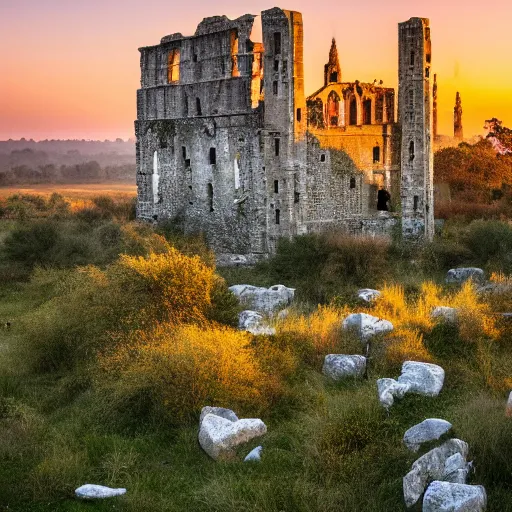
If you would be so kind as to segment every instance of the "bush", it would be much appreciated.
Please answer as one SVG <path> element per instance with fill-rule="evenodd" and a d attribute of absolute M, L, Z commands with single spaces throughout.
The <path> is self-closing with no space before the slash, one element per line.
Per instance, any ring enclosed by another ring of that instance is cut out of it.
<path fill-rule="evenodd" d="M 195 420 L 203 406 L 212 405 L 233 408 L 238 411 L 257 410 L 265 404 L 266 378 L 259 365 L 254 350 L 251 346 L 251 335 L 226 327 L 211 325 L 186 325 L 178 326 L 166 323 L 157 325 L 154 329 L 132 332 L 114 351 L 104 354 L 100 361 L 101 369 L 97 384 L 101 388 L 107 385 L 108 391 L 102 395 L 108 396 L 107 410 L 111 408 L 123 418 L 131 418 L 134 423 L 151 421 L 161 423 L 183 424 Z"/>
<path fill-rule="evenodd" d="M 460 266 L 466 262 L 471 260 L 472 254 L 468 248 L 462 244 L 453 240 L 437 239 L 424 245 L 421 252 L 421 265 L 424 270 L 428 272 L 437 271 L 442 271 Z"/>

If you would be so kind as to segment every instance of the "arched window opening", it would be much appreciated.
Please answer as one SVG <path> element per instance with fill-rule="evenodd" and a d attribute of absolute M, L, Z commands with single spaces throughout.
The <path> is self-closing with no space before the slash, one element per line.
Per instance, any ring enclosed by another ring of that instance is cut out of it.
<path fill-rule="evenodd" d="M 180 49 L 171 49 L 168 55 L 168 82 L 170 83 L 179 81 L 180 71 Z"/>
<path fill-rule="evenodd" d="M 371 99 L 368 99 L 363 101 L 363 124 L 367 125 L 371 124 L 371 117 L 372 103 Z"/>
<path fill-rule="evenodd" d="M 410 141 L 409 146 L 409 161 L 413 161 L 415 157 L 415 148 L 414 141 Z"/>
<path fill-rule="evenodd" d="M 278 225 L 280 224 L 280 211 L 281 210 L 277 209 L 275 211 L 275 224 Z"/>
<path fill-rule="evenodd" d="M 152 186 L 153 200 L 154 204 L 159 203 L 159 177 L 158 158 L 158 154 L 156 150 L 154 153 L 153 163 Z"/>
<path fill-rule="evenodd" d="M 355 97 L 351 97 L 350 101 L 349 112 L 349 124 L 352 125 L 357 125 L 357 102 Z"/>
<path fill-rule="evenodd" d="M 207 188 L 208 197 L 208 201 L 209 211 L 212 212 L 214 211 L 213 202 L 213 185 L 210 183 L 208 183 Z"/>
<path fill-rule="evenodd" d="M 202 114 L 201 103 L 200 98 L 196 98 L 196 114 L 199 116 L 203 115 Z"/>
<path fill-rule="evenodd" d="M 328 97 L 327 104 L 327 112 L 328 126 L 336 127 L 339 123 L 339 114 L 340 98 L 335 91 L 331 91 Z"/>
<path fill-rule="evenodd" d="M 238 65 L 238 57 L 239 47 L 238 42 L 239 44 L 238 31 L 236 30 L 232 30 L 230 36 L 231 63 L 231 76 L 236 77 L 240 76 Z"/>
<path fill-rule="evenodd" d="M 373 149 L 373 163 L 379 163 L 380 161 L 380 148 L 379 146 L 375 146 Z"/>
<path fill-rule="evenodd" d="M 210 148 L 209 153 L 209 159 L 210 165 L 216 165 L 216 148 Z"/>

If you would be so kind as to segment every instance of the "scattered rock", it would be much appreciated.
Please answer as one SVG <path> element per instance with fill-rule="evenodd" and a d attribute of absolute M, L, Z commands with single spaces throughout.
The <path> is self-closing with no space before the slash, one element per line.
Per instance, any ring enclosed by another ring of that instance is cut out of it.
<path fill-rule="evenodd" d="M 365 302 L 370 303 L 374 301 L 381 296 L 381 292 L 377 290 L 366 288 L 368 289 L 362 289 L 358 290 L 357 295 L 359 299 Z"/>
<path fill-rule="evenodd" d="M 479 268 L 469 267 L 467 268 L 462 268 L 450 269 L 447 273 L 446 280 L 445 278 L 446 283 L 462 283 L 470 279 L 477 283 L 483 283 L 485 279 L 484 276 L 484 271 Z"/>
<path fill-rule="evenodd" d="M 445 462 L 445 466 L 443 475 L 442 480 L 448 482 L 454 483 L 465 484 L 469 470 L 469 466 L 464 457 L 460 453 L 456 453 L 449 457 Z"/>
<path fill-rule="evenodd" d="M 438 481 L 433 481 L 428 488 L 425 494 L 423 502 L 423 512 L 485 512 L 487 504 L 487 498 L 485 488 L 482 486 L 461 484 Z"/>
<path fill-rule="evenodd" d="M 104 486 L 91 484 L 85 484 L 75 490 L 75 494 L 78 498 L 85 499 L 103 499 L 123 495 L 127 492 L 125 488 L 119 488 L 115 489 Z"/>
<path fill-rule="evenodd" d="M 295 289 L 289 288 L 283 285 L 277 285 L 267 288 L 257 287 L 243 284 L 245 285 L 234 285 L 229 288 L 239 299 L 242 304 L 252 307 L 255 311 L 260 312 L 270 313 L 279 308 L 286 306 L 292 302 L 294 297 Z"/>
<path fill-rule="evenodd" d="M 508 398 L 507 403 L 506 410 L 506 414 L 508 417 L 512 417 L 512 391 L 511 391 Z"/>
<path fill-rule="evenodd" d="M 403 479 L 403 489 L 405 502 L 407 507 L 413 506 L 420 498 L 424 492 L 428 482 L 434 480 L 441 480 L 445 473 L 445 464 L 447 459 L 456 453 L 460 453 L 465 461 L 468 451 L 468 444 L 458 439 L 450 439 L 442 445 L 428 452 L 416 460 L 413 464 L 411 470 Z"/>
<path fill-rule="evenodd" d="M 402 398 L 409 389 L 409 385 L 401 384 L 394 379 L 388 378 L 377 379 L 377 386 L 378 390 L 379 400 L 384 407 L 388 408 L 392 406 L 394 402 L 394 398 Z"/>
<path fill-rule="evenodd" d="M 208 414 L 213 414 L 213 415 L 221 417 L 235 423 L 239 419 L 235 413 L 235 412 L 230 409 L 219 407 L 206 406 L 202 408 L 200 415 L 199 424 L 201 425 L 205 416 Z"/>
<path fill-rule="evenodd" d="M 263 448 L 262 446 L 259 446 L 255 448 L 245 457 L 244 462 L 260 462 L 261 460 L 261 456 Z"/>
<path fill-rule="evenodd" d="M 431 315 L 432 318 L 438 318 L 443 320 L 449 323 L 456 323 L 457 320 L 458 310 L 455 308 L 443 306 L 437 306 L 432 310 Z"/>
<path fill-rule="evenodd" d="M 348 355 L 330 354 L 325 357 L 322 371 L 324 375 L 333 379 L 338 380 L 350 377 L 359 378 L 364 376 L 366 369 L 366 357 L 359 355 Z"/>
<path fill-rule="evenodd" d="M 405 361 L 402 366 L 402 373 L 398 379 L 399 384 L 405 384 L 409 386 L 408 392 L 429 396 L 437 396 L 441 390 L 443 386 L 445 374 L 444 369 L 435 364 L 411 361 Z"/>
<path fill-rule="evenodd" d="M 234 457 L 235 451 L 237 447 L 265 434 L 268 431 L 266 425 L 259 419 L 242 419 L 234 422 L 219 416 L 212 414 L 206 414 L 201 423 L 198 439 L 200 445 L 206 453 L 215 460 L 228 460 Z"/>
<path fill-rule="evenodd" d="M 345 329 L 350 329 L 356 331 L 361 340 L 366 343 L 373 336 L 386 333 L 392 331 L 394 327 L 392 323 L 374 316 L 364 313 L 354 313 L 346 317 L 343 322 L 342 327 Z"/>
<path fill-rule="evenodd" d="M 417 452 L 422 443 L 428 442 L 439 439 L 443 435 L 447 433 L 452 428 L 452 424 L 445 420 L 441 419 L 430 418 L 425 420 L 418 424 L 410 428 L 405 432 L 403 440 L 407 447 L 414 452 Z"/>
<path fill-rule="evenodd" d="M 249 310 L 244 310 L 239 315 L 239 329 L 249 332 L 255 335 L 276 335 L 276 330 L 265 323 L 263 316 L 257 312 Z"/>

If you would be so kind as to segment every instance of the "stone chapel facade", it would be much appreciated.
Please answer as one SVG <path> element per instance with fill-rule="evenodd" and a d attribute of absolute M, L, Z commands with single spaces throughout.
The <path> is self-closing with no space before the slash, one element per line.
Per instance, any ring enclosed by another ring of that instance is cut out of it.
<path fill-rule="evenodd" d="M 253 42 L 250 37 L 255 16 L 245 15 L 233 21 L 222 15 L 203 19 L 193 36 L 174 34 L 163 38 L 159 45 L 141 48 L 141 87 L 137 92 L 136 151 L 137 156 L 138 218 L 146 220 L 174 219 L 189 232 L 203 232 L 216 252 L 258 255 L 273 253 L 279 238 L 336 228 L 352 233 L 386 233 L 399 222 L 405 237 L 430 239 L 433 235 L 432 102 L 430 29 L 428 19 L 414 18 L 399 24 L 399 68 L 398 119 L 395 113 L 396 92 L 377 83 L 344 82 L 334 39 L 324 73 L 324 86 L 306 99 L 304 91 L 302 14 L 275 8 L 261 12 L 263 42 Z M 377 210 L 379 187 L 390 193 L 390 212 Z"/>

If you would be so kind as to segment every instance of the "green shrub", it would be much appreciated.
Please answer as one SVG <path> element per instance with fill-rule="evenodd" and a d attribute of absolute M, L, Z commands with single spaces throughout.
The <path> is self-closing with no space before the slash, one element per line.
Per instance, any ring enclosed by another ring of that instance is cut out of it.
<path fill-rule="evenodd" d="M 435 239 L 435 240 L 423 246 L 421 253 L 421 265 L 424 270 L 428 272 L 437 271 L 441 271 L 460 266 L 466 262 L 470 261 L 472 257 L 472 253 L 467 247 L 460 243 L 453 240 Z"/>

